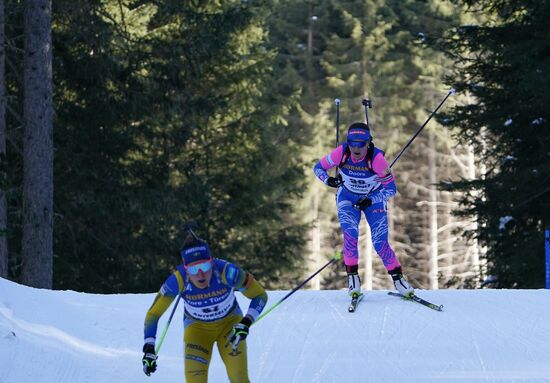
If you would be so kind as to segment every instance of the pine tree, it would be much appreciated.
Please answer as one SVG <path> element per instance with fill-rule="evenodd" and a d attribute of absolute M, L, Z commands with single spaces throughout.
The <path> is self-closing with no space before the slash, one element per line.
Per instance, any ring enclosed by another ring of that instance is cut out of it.
<path fill-rule="evenodd" d="M 294 205 L 301 222 L 309 226 L 308 236 L 309 246 L 305 249 L 308 272 L 316 271 L 334 254 L 333 250 L 326 251 L 325 238 L 327 218 L 326 213 L 329 206 L 329 216 L 333 217 L 333 193 L 327 190 L 314 176 L 311 169 L 318 156 L 334 147 L 335 124 L 334 117 L 334 95 L 327 96 L 324 80 L 325 73 L 321 65 L 322 52 L 325 48 L 325 32 L 331 19 L 328 13 L 329 1 L 314 2 L 307 1 L 282 1 L 278 2 L 269 21 L 270 45 L 277 50 L 275 65 L 276 75 L 279 80 L 275 85 L 274 92 L 288 92 L 296 96 L 294 106 L 288 118 L 293 130 L 301 137 L 300 146 L 293 156 L 297 158 L 305 171 L 304 180 L 308 186 L 303 186 L 305 191 L 300 202 Z M 311 286 L 318 290 L 321 285 L 321 276 L 312 279 Z"/>
<path fill-rule="evenodd" d="M 375 143 L 385 151 L 389 163 L 427 116 L 429 108 L 433 109 L 437 103 L 436 99 L 445 94 L 440 85 L 446 63 L 442 55 L 425 43 L 425 38 L 433 38 L 452 22 L 454 16 L 451 9 L 442 9 L 434 3 L 402 2 L 383 2 L 342 3 L 335 6 L 332 18 L 338 27 L 331 37 L 323 65 L 329 74 L 327 81 L 330 88 L 345 95 L 344 101 L 350 108 L 343 112 L 349 122 L 364 120 L 364 111 L 360 100 L 365 97 L 371 98 L 374 106 L 369 115 Z M 391 201 L 390 226 L 396 228 L 390 232 L 390 241 L 411 278 L 417 286 L 428 286 L 430 277 L 426 271 L 430 270 L 427 248 L 421 245 L 428 241 L 428 209 L 418 209 L 417 203 L 428 197 L 429 180 L 427 176 L 428 170 L 424 164 L 428 162 L 427 149 L 427 135 L 423 134 L 414 144 L 395 169 L 399 194 L 395 200 Z M 390 287 L 390 282 L 380 262 L 374 261 L 375 286 Z M 365 243 L 366 253 L 373 252 Z"/>
<path fill-rule="evenodd" d="M 498 278 L 497 287 L 537 288 L 542 286 L 544 281 L 543 250 L 543 228 L 549 225 L 550 157 L 547 150 L 550 139 L 548 124 L 549 77 L 547 73 L 550 29 L 547 22 L 550 6 L 549 2 L 521 1 L 485 1 L 480 3 L 464 1 L 471 11 L 482 13 L 487 22 L 460 26 L 448 38 L 449 52 L 458 63 L 452 81 L 463 94 L 470 96 L 468 104 L 456 107 L 450 117 L 450 124 L 458 128 L 460 139 L 471 144 L 480 159 L 479 165 L 487 169 L 477 180 L 452 183 L 451 190 L 464 191 L 460 215 L 478 218 L 478 226 L 469 233 L 487 247 L 488 272 Z"/>
<path fill-rule="evenodd" d="M 5 43 L 5 104 L 6 108 L 5 119 L 5 137 L 6 141 L 5 154 L 3 161 L 4 178 L 2 187 L 5 192 L 6 202 L 6 221 L 5 238 L 7 242 L 7 266 L 7 278 L 19 279 L 22 263 L 21 248 L 22 187 L 23 163 L 22 137 L 23 125 L 23 65 L 24 55 L 24 4 L 20 2 L 5 2 Z"/>
<path fill-rule="evenodd" d="M 6 194 L 7 179 L 6 136 L 6 99 L 5 52 L 5 10 L 4 1 L 0 0 L 0 277 L 7 278 L 8 274 L 8 252 L 7 229 L 7 207 Z"/>
<path fill-rule="evenodd" d="M 184 222 L 193 220 L 202 222 L 200 234 L 210 241 L 215 255 L 237 262 L 252 272 L 269 287 L 287 283 L 300 259 L 301 227 L 294 223 L 289 203 L 299 192 L 300 169 L 292 155 L 298 135 L 286 122 L 290 94 L 270 92 L 269 85 L 275 81 L 271 68 L 274 54 L 265 47 L 266 32 L 263 25 L 270 3 L 238 4 L 231 2 L 185 3 L 167 0 L 137 2 L 122 6 L 116 0 L 103 5 L 68 2 L 62 5 L 55 31 L 60 84 L 58 97 L 60 114 L 58 188 L 55 196 L 59 212 L 57 246 L 59 254 L 57 286 L 106 291 L 140 291 L 157 288 L 172 265 L 180 261 L 178 253 Z"/>
<path fill-rule="evenodd" d="M 410 1 L 302 2 L 280 2 L 275 11 L 279 16 L 272 21 L 272 36 L 279 43 L 281 79 L 291 78 L 301 91 L 300 108 L 296 113 L 296 124 L 308 134 L 310 148 L 302 150 L 304 163 L 314 163 L 320 156 L 329 152 L 334 145 L 335 113 L 334 98 L 342 99 L 340 118 L 340 141 L 345 140 L 344 131 L 351 122 L 364 120 L 363 98 L 371 97 L 374 107 L 369 113 L 376 144 L 384 148 L 389 162 L 424 120 L 445 93 L 441 80 L 450 61 L 432 47 L 433 42 L 459 15 L 452 5 L 435 2 L 422 3 Z M 428 168 L 422 165 L 427 161 L 427 136 L 419 138 L 397 169 L 399 196 L 390 202 L 390 220 L 392 243 L 419 286 L 429 286 L 434 277 L 429 275 L 428 248 L 422 244 L 428 240 L 428 209 L 418 209 L 417 203 L 429 199 Z M 311 237 L 312 269 L 320 262 L 330 258 L 341 246 L 341 237 L 334 204 L 334 193 L 316 180 L 310 171 L 308 181 L 309 186 L 303 206 L 304 216 L 312 225 Z M 375 270 L 374 274 L 368 257 L 373 253 L 368 236 L 368 228 L 363 224 L 360 251 L 365 257 L 365 282 L 371 286 L 370 277 L 376 287 L 390 287 L 390 282 L 380 262 L 373 262 Z M 326 272 L 323 285 L 329 288 L 342 287 L 344 279 L 330 272 Z M 447 162 L 438 163 L 437 172 L 448 176 L 455 164 Z M 464 253 L 466 248 L 457 247 L 450 251 Z M 438 143 L 432 150 L 444 150 L 444 145 Z M 455 285 L 460 285 L 464 280 L 454 280 Z"/>

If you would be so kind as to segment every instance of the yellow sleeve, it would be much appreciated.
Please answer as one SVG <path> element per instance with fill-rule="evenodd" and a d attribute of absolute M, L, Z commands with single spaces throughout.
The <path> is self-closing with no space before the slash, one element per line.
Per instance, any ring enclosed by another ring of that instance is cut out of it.
<path fill-rule="evenodd" d="M 160 318 L 168 308 L 172 302 L 181 292 L 184 286 L 183 280 L 179 271 L 175 271 L 167 280 L 163 285 L 157 294 L 151 306 L 146 313 L 144 324 L 144 338 L 146 343 L 154 343 L 158 326 L 158 322 Z"/>
<path fill-rule="evenodd" d="M 246 272 L 246 274 L 243 283 L 243 288 L 242 292 L 247 298 L 252 299 L 264 295 L 267 297 L 267 295 L 264 289 L 250 273 Z"/>
<path fill-rule="evenodd" d="M 251 299 L 246 315 L 253 321 L 258 317 L 265 307 L 268 300 L 267 294 L 265 290 L 256 280 L 250 273 L 246 272 L 241 291 L 247 298 Z"/>

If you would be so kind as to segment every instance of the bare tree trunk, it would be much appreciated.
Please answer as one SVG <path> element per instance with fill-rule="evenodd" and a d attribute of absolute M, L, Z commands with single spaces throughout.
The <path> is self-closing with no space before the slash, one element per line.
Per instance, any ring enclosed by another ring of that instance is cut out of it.
<path fill-rule="evenodd" d="M 472 270 L 478 281 L 486 276 L 486 261 L 482 262 L 481 260 L 479 244 L 477 239 L 473 239 L 473 246 L 470 246 L 468 250 L 469 250 L 471 259 Z M 468 179 L 472 180 L 476 178 L 476 171 L 475 158 L 474 151 L 472 147 L 468 147 L 468 154 L 467 158 L 468 170 Z M 478 225 L 477 220 L 472 222 L 471 229 L 477 232 L 478 228 L 477 227 Z M 483 167 L 481 174 L 484 174 L 485 170 Z M 479 287 L 479 283 L 477 283 L 475 287 Z"/>
<path fill-rule="evenodd" d="M 454 259 L 455 257 L 453 244 L 455 240 L 450 229 L 442 230 L 442 229 L 451 227 L 453 223 L 452 208 L 452 199 L 450 193 L 442 192 L 441 197 L 443 201 L 443 205 L 444 211 L 442 215 L 443 221 L 442 226 L 438 228 L 438 232 L 440 232 L 442 236 L 442 247 L 443 259 L 440 254 L 440 270 L 442 271 L 444 283 L 448 282 L 452 275 L 451 269 L 454 264 Z"/>
<path fill-rule="evenodd" d="M 0 277 L 7 278 L 8 274 L 8 257 L 7 232 L 7 207 L 5 191 L 7 179 L 6 168 L 7 170 L 6 157 L 6 122 L 5 118 L 6 104 L 5 62 L 5 24 L 4 1 L 0 0 Z"/>
<path fill-rule="evenodd" d="M 429 172 L 429 189 L 430 201 L 429 208 L 430 236 L 429 234 L 430 242 L 430 283 L 431 289 L 435 290 L 438 289 L 438 276 L 439 272 L 438 263 L 438 222 L 437 207 L 437 193 L 435 185 L 437 181 L 436 173 L 437 169 L 436 164 L 436 148 L 434 134 L 431 128 L 428 133 L 429 137 L 429 148 L 428 152 Z"/>
<path fill-rule="evenodd" d="M 313 273 L 321 267 L 321 234 L 319 214 L 319 181 L 314 179 L 314 191 L 312 195 L 312 204 L 311 209 L 313 226 L 311 230 L 311 258 L 309 264 L 314 267 L 310 270 Z M 312 290 L 320 290 L 321 284 L 321 276 L 319 275 L 313 278 L 310 285 Z"/>
<path fill-rule="evenodd" d="M 308 20 L 308 24 L 307 45 L 307 50 L 309 55 L 312 55 L 313 51 L 313 25 L 314 21 L 313 16 L 313 4 L 309 4 Z"/>
<path fill-rule="evenodd" d="M 23 182 L 23 190 L 22 283 L 31 286 L 51 289 L 53 276 L 53 120 L 51 22 L 51 0 L 33 0 L 25 3 L 24 97 L 24 110 L 23 165 L 24 169 Z"/>
<path fill-rule="evenodd" d="M 389 199 L 386 203 L 387 216 L 388 224 L 388 240 L 390 245 L 396 251 L 396 255 L 401 264 L 404 260 L 404 254 L 399 254 L 396 246 L 397 244 L 397 236 L 395 232 L 396 210 L 397 206 L 394 198 Z M 386 288 L 393 288 L 393 283 L 392 285 L 391 279 L 386 272 L 385 266 L 381 268 L 385 271 L 383 275 L 379 276 L 379 279 L 385 280 L 385 284 Z"/>
<path fill-rule="evenodd" d="M 364 228 L 365 226 L 365 239 L 364 244 L 365 262 L 364 260 L 365 266 L 364 279 L 363 284 L 366 290 L 373 290 L 373 254 L 372 237 L 369 225 L 368 224 L 365 218 Z"/>

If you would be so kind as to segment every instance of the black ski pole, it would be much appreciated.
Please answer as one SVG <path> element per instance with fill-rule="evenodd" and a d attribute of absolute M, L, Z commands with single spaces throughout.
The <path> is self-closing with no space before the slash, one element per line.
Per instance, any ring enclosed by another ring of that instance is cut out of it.
<path fill-rule="evenodd" d="M 155 354 L 158 355 L 164 341 L 166 334 L 171 323 L 173 317 L 176 310 L 181 297 L 181 292 L 183 291 L 180 291 L 176 300 L 176 302 L 161 335 L 155 349 Z"/>
<path fill-rule="evenodd" d="M 436 108 L 429 116 L 425 122 L 420 127 L 409 141 L 401 150 L 394 160 L 390 163 L 390 168 L 394 167 L 393 166 L 401 156 L 403 153 L 411 144 L 418 135 L 431 119 L 440 108 L 446 101 L 450 95 L 455 93 L 455 89 L 451 88 L 447 95 L 445 97 L 439 104 Z"/>
<path fill-rule="evenodd" d="M 254 324 L 258 322 L 258 321 L 266 316 L 273 310 L 286 300 L 289 297 L 304 286 L 308 282 L 323 270 L 330 265 L 336 261 L 341 259 L 341 254 L 339 253 L 322 267 L 310 276 L 291 291 L 276 303 L 267 310 L 262 313 L 255 321 Z"/>
<path fill-rule="evenodd" d="M 334 101 L 336 106 L 336 137 L 335 148 L 338 147 L 339 143 L 339 122 L 340 112 L 339 114 L 340 99 L 336 98 Z M 336 167 L 335 173 L 335 177 L 338 177 L 339 175 L 339 167 Z"/>
<path fill-rule="evenodd" d="M 426 120 L 415 133 L 408 143 L 404 146 L 396 157 L 389 166 L 391 169 L 393 166 L 418 135 L 431 119 L 440 108 L 446 101 L 448 97 L 456 92 L 452 87 L 445 97 L 439 104 Z M 360 198 L 354 206 L 360 205 L 364 200 L 368 198 L 368 194 L 372 191 L 372 187 L 364 197 Z M 367 108 L 364 103 L 362 104 L 365 105 L 365 112 Z"/>
<path fill-rule="evenodd" d="M 337 147 L 339 143 L 339 113 L 340 99 L 336 98 L 334 101 L 336 106 L 336 140 L 335 147 Z"/>

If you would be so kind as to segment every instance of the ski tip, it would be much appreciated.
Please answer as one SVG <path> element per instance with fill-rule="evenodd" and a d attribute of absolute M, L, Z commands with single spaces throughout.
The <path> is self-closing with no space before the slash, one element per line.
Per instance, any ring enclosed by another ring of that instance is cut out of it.
<path fill-rule="evenodd" d="M 356 311 L 357 306 L 359 302 L 363 298 L 364 294 L 359 292 L 360 293 L 356 292 L 351 295 L 352 300 L 351 303 L 348 307 L 348 312 L 352 313 Z"/>

